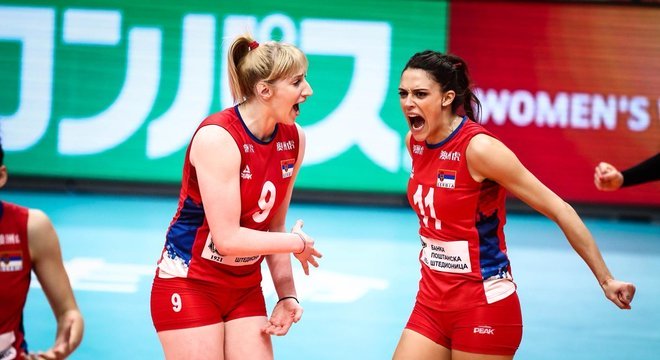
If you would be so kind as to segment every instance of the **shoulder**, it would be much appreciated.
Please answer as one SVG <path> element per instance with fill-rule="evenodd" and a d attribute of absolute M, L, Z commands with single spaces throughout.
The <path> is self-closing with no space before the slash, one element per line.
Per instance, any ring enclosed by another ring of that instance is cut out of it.
<path fill-rule="evenodd" d="M 50 219 L 42 210 L 38 209 L 30 208 L 32 209 L 28 209 L 28 229 L 32 228 L 33 229 L 37 229 L 49 226 L 52 226 Z"/>
<path fill-rule="evenodd" d="M 466 152 L 467 163 L 473 178 L 477 181 L 481 181 L 486 178 L 497 180 L 502 173 L 513 170 L 513 166 L 517 164 L 518 160 L 510 149 L 499 140 L 487 133 L 478 133 L 471 138 L 467 147 Z"/>
<path fill-rule="evenodd" d="M 239 119 L 234 107 L 230 107 L 221 111 L 211 114 L 201 122 L 197 130 L 193 136 L 193 143 L 197 142 L 198 143 L 214 142 L 219 141 L 221 142 L 229 140 L 233 137 L 230 132 L 232 122 L 238 121 Z"/>
<path fill-rule="evenodd" d="M 489 152 L 500 145 L 504 146 L 501 142 L 489 134 L 487 133 L 476 133 L 470 138 L 467 150 L 472 156 L 478 157 L 487 156 Z"/>
<path fill-rule="evenodd" d="M 34 260 L 42 257 L 42 254 L 47 254 L 51 252 L 54 246 L 57 246 L 58 241 L 56 233 L 50 218 L 42 211 L 38 209 L 29 209 L 27 229 L 28 238 L 28 242 L 31 254 Z"/>
<path fill-rule="evenodd" d="M 193 166 L 196 166 L 196 160 L 202 158 L 227 159 L 227 156 L 234 156 L 240 159 L 240 152 L 237 142 L 229 131 L 221 126 L 207 125 L 199 129 L 193 137 L 190 153 L 190 160 Z M 216 156 L 221 153 L 223 156 Z"/>
<path fill-rule="evenodd" d="M 501 141 L 489 133 L 477 133 L 470 140 L 466 151 L 467 153 L 468 159 L 488 161 L 489 162 L 493 162 L 508 161 L 508 157 L 515 156 L 511 150 Z"/>

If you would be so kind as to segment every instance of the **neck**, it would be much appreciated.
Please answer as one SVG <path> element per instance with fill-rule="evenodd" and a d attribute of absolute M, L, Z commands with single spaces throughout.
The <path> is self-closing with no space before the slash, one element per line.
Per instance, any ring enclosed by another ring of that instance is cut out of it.
<path fill-rule="evenodd" d="M 449 132 L 450 134 L 454 132 L 456 128 L 461 123 L 462 117 L 458 116 L 459 115 L 454 115 L 452 119 L 449 123 Z"/>
<path fill-rule="evenodd" d="M 456 114 L 452 114 L 447 117 L 443 117 L 438 123 L 435 130 L 427 137 L 426 142 L 432 144 L 436 144 L 442 141 L 448 137 L 453 133 L 460 123 L 462 118 Z"/>
<path fill-rule="evenodd" d="M 269 109 L 265 104 L 255 101 L 249 100 L 240 104 L 239 105 L 239 110 L 242 118 L 245 124 L 253 135 L 261 140 L 265 141 L 269 140 L 275 128 L 276 122 L 275 118 L 270 113 Z"/>

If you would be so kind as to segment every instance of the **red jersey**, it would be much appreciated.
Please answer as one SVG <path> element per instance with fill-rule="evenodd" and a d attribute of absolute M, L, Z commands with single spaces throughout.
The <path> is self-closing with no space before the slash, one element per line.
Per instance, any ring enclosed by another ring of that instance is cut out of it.
<path fill-rule="evenodd" d="M 420 228 L 419 232 L 422 244 L 420 259 L 422 276 L 417 301 L 436 310 L 453 310 L 490 303 L 503 299 L 515 291 L 515 285 L 512 281 L 503 230 L 505 223 L 505 189 L 498 184 L 487 179 L 480 183 L 473 180 L 467 167 L 466 150 L 470 140 L 477 134 L 493 135 L 480 125 L 464 117 L 460 125 L 448 138 L 434 145 L 416 141 L 411 137 L 409 148 L 412 158 L 412 168 L 407 191 L 408 201 L 419 217 Z"/>
<path fill-rule="evenodd" d="M 178 277 L 197 279 L 216 283 L 227 287 L 242 288 L 257 286 L 261 281 L 260 263 L 263 259 L 261 255 L 234 257 L 218 253 L 211 239 L 209 227 L 205 214 L 195 168 L 190 162 L 190 144 L 186 153 L 178 209 L 167 231 L 164 249 L 158 266 L 157 275 L 162 278 Z M 200 124 L 195 133 L 204 126 L 219 125 L 231 134 L 241 154 L 241 166 L 236 176 L 240 176 L 241 207 L 240 226 L 263 231 L 267 231 L 274 215 L 280 207 L 291 182 L 294 165 L 298 159 L 299 135 L 296 125 L 277 124 L 271 140 L 264 142 L 255 137 L 249 130 L 242 119 L 237 106 L 210 115 Z"/>
<path fill-rule="evenodd" d="M 0 202 L 0 359 L 13 359 L 12 354 L 17 357 L 23 352 L 27 353 L 27 345 L 24 339 L 23 320 L 23 308 L 25 304 L 30 283 L 32 266 L 27 235 L 28 209 L 11 203 Z"/>

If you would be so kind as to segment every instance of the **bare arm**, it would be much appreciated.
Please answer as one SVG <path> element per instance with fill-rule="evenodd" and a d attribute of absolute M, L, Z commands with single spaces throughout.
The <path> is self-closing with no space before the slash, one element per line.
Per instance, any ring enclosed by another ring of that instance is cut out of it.
<path fill-rule="evenodd" d="M 277 295 L 278 300 L 290 296 L 297 297 L 291 263 L 291 258 L 289 254 L 273 254 L 266 256 L 266 260 Z M 297 322 L 302 318 L 303 309 L 298 302 L 290 298 L 277 302 L 266 325 L 263 330 L 266 334 L 282 336 L 286 334 L 293 323 Z M 304 133 L 299 128 L 299 134 L 300 140 L 298 160 L 294 167 L 294 171 L 286 197 L 272 220 L 270 228 L 270 232 L 287 232 L 285 224 L 291 198 L 293 186 L 303 159 L 305 144 Z"/>
<path fill-rule="evenodd" d="M 240 213 L 241 209 L 239 169 L 240 165 L 240 152 L 231 135 L 224 129 L 218 126 L 205 126 L 197 132 L 193 140 L 190 156 L 190 161 L 196 169 L 204 210 L 208 220 L 213 241 L 218 251 L 223 255 L 243 256 L 297 252 L 303 251 L 304 245 L 299 236 L 295 234 L 258 231 L 240 226 Z"/>
<path fill-rule="evenodd" d="M 263 331 L 269 334 L 281 336 L 286 334 L 292 325 L 301 319 L 304 309 L 299 305 L 293 275 L 290 256 L 286 254 L 274 254 L 266 257 L 266 259 L 277 294 L 279 300 L 275 306 L 267 325 Z M 299 136 L 299 154 L 285 199 L 272 220 L 270 230 L 277 232 L 286 232 L 285 223 L 296 177 L 303 161 L 306 142 L 305 135 L 301 128 L 297 125 Z M 314 240 L 301 230 L 302 223 L 300 219 L 293 230 L 301 234 L 305 238 L 307 247 L 303 253 L 294 255 L 301 263 L 306 274 L 309 274 L 308 263 L 318 268 L 318 264 L 314 258 L 323 256 L 314 248 Z M 309 256 L 307 256 L 304 252 L 309 252 Z"/>
<path fill-rule="evenodd" d="M 57 322 L 57 330 L 55 343 L 52 348 L 40 355 L 44 359 L 58 359 L 65 358 L 75 350 L 81 342 L 84 328 L 83 319 L 75 300 L 68 276 L 63 264 L 61 251 L 57 234 L 49 218 L 40 210 L 30 209 L 28 220 L 28 240 L 34 271 L 48 299 Z"/>
<path fill-rule="evenodd" d="M 287 254 L 282 256 L 274 255 L 266 258 L 279 298 L 287 296 L 296 296 L 296 293 L 292 275 L 290 258 Z M 270 232 L 287 232 L 285 225 L 293 190 L 297 175 L 303 162 L 306 145 L 306 138 L 304 133 L 300 127 L 296 125 L 299 136 L 299 153 L 297 161 L 294 167 L 292 178 L 283 202 L 271 221 Z M 302 220 L 298 220 L 293 231 L 300 234 L 305 240 L 305 252 L 293 255 L 302 263 L 305 274 L 309 275 L 309 263 L 318 268 L 318 263 L 314 257 L 319 257 L 323 256 L 314 248 L 315 241 L 312 238 L 302 231 Z"/>
<path fill-rule="evenodd" d="M 573 248 L 589 267 L 602 287 L 607 297 L 621 308 L 628 309 L 636 288 L 631 284 L 618 281 L 613 279 L 591 234 L 573 208 L 548 188 L 523 166 L 513 152 L 498 140 L 484 134 L 473 137 L 466 151 L 469 170 L 473 178 L 477 181 L 482 181 L 487 178 L 497 182 L 527 204 L 558 224 Z"/>

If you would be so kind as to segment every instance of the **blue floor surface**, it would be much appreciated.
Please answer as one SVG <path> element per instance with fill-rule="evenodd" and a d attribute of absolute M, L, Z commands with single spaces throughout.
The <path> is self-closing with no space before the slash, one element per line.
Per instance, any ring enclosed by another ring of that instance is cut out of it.
<path fill-rule="evenodd" d="M 512 267 L 523 309 L 524 337 L 516 359 L 600 359 L 656 359 L 660 351 L 660 279 L 660 225 L 655 223 L 584 219 L 596 239 L 610 269 L 616 277 L 636 284 L 638 291 L 631 311 L 621 311 L 606 299 L 588 268 L 572 250 L 557 226 L 542 216 L 510 214 L 505 228 Z M 305 309 L 303 319 L 284 337 L 274 338 L 275 359 L 360 359 L 390 359 L 413 304 L 419 278 L 417 223 L 412 210 L 405 208 L 389 208 L 292 204 L 287 221 L 290 227 L 297 218 L 305 219 L 305 230 L 316 239 L 317 246 L 324 254 L 320 267 L 306 278 L 296 266 L 299 296 Z M 4 192 L 0 196 L 4 200 L 44 210 L 51 218 L 59 234 L 65 261 L 86 326 L 83 343 L 70 359 L 161 359 L 163 355 L 149 315 L 149 293 L 156 261 L 162 248 L 165 231 L 176 208 L 176 198 L 16 192 Z M 54 337 L 54 321 L 47 301 L 39 287 L 32 287 L 25 310 L 25 325 L 30 348 L 35 350 L 49 348 Z M 270 311 L 275 300 L 271 284 L 263 283 Z"/>

